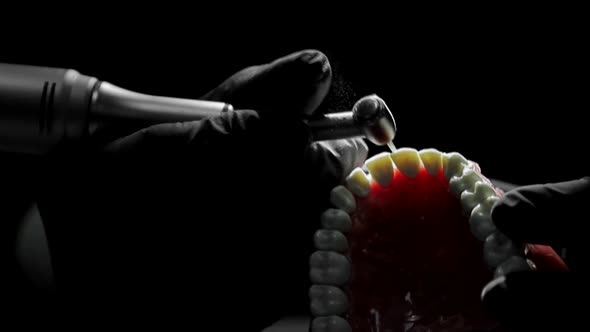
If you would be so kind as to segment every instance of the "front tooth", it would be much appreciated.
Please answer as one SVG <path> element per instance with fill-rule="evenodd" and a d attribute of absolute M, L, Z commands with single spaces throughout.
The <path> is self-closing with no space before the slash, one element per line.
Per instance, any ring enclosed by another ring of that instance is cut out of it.
<path fill-rule="evenodd" d="M 343 286 L 348 282 L 351 274 L 351 267 L 348 259 L 344 255 L 330 251 L 315 251 L 310 257 L 310 278 L 313 284 Z"/>
<path fill-rule="evenodd" d="M 365 163 L 366 166 L 373 179 L 382 186 L 385 187 L 389 186 L 391 183 L 394 171 L 394 165 L 389 153 L 383 152 L 372 157 L 368 159 Z"/>
<path fill-rule="evenodd" d="M 459 198 L 462 192 L 466 190 L 469 191 L 473 191 L 475 187 L 475 183 L 483 180 L 482 176 L 476 172 L 470 169 L 465 169 L 461 175 L 452 177 L 449 182 L 450 190 L 455 196 Z"/>
<path fill-rule="evenodd" d="M 311 305 L 310 303 L 310 308 L 313 315 L 316 316 L 342 315 L 347 311 L 348 305 L 347 295 L 339 288 L 334 286 L 320 285 L 313 285 L 310 289 L 309 294 Z"/>
<path fill-rule="evenodd" d="M 494 273 L 494 278 L 506 275 L 513 272 L 532 271 L 534 266 L 528 260 L 523 257 L 519 256 L 513 256 L 501 264 L 497 267 Z"/>
<path fill-rule="evenodd" d="M 520 254 L 519 248 L 507 236 L 496 230 L 488 236 L 485 240 L 483 247 L 484 255 L 484 259 L 490 268 L 494 269 L 502 263 L 512 257 Z"/>
<path fill-rule="evenodd" d="M 422 165 L 422 162 L 419 155 L 417 150 L 409 148 L 400 148 L 391 154 L 391 158 L 401 173 L 410 178 L 416 177 Z"/>
<path fill-rule="evenodd" d="M 370 180 L 363 170 L 361 168 L 357 167 L 348 175 L 345 181 L 346 187 L 354 194 L 360 197 L 367 197 L 370 191 Z"/>
<path fill-rule="evenodd" d="M 448 168 L 449 154 L 445 153 L 443 153 L 442 156 L 442 161 L 443 173 L 445 173 L 447 168 Z"/>
<path fill-rule="evenodd" d="M 424 166 L 424 167 L 431 176 L 436 176 L 443 166 L 442 152 L 435 149 L 424 149 L 419 152 L 420 157 Z"/>
<path fill-rule="evenodd" d="M 340 252 L 344 252 L 348 250 L 348 243 L 347 239 L 342 232 L 336 230 L 324 229 L 319 229 L 314 235 L 314 242 L 316 249 L 321 250 L 326 250 Z"/>
<path fill-rule="evenodd" d="M 470 227 L 472 233 L 478 240 L 483 241 L 493 232 L 497 229 L 491 220 L 490 211 L 483 203 L 479 203 L 473 210 L 469 219 Z"/>
<path fill-rule="evenodd" d="M 446 179 L 449 180 L 454 176 L 460 176 L 462 173 L 465 166 L 469 163 L 465 157 L 460 154 L 456 152 L 448 153 L 448 161 L 444 171 Z"/>
<path fill-rule="evenodd" d="M 316 318 L 312 321 L 311 328 L 311 332 L 352 332 L 352 328 L 348 322 L 344 318 L 337 316 L 329 316 L 327 317 L 320 317 Z"/>
<path fill-rule="evenodd" d="M 343 185 L 339 185 L 332 189 L 330 196 L 330 200 L 333 205 L 349 213 L 356 209 L 356 202 L 354 197 L 350 191 Z"/>
<path fill-rule="evenodd" d="M 321 223 L 323 228 L 337 230 L 341 232 L 345 233 L 349 232 L 352 227 L 352 222 L 349 214 L 344 211 L 339 209 L 329 208 L 322 213 L 321 218 Z"/>

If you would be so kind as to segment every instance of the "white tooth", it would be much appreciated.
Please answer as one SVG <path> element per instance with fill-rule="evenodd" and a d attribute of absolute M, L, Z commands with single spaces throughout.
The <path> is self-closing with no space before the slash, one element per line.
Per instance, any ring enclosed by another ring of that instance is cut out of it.
<path fill-rule="evenodd" d="M 522 254 L 522 250 L 519 249 L 512 240 L 510 240 L 507 236 L 496 230 L 488 236 L 485 240 L 483 247 L 484 259 L 490 268 L 494 269 L 509 258 L 513 256 Z"/>
<path fill-rule="evenodd" d="M 523 257 L 519 256 L 513 256 L 498 266 L 495 270 L 494 274 L 494 278 L 506 275 L 513 272 L 529 271 L 533 271 L 533 266 L 528 260 Z"/>
<path fill-rule="evenodd" d="M 330 251 L 315 251 L 310 257 L 310 278 L 312 283 L 326 285 L 343 286 L 349 281 L 351 274 L 351 267 L 348 258 L 341 254 Z"/>
<path fill-rule="evenodd" d="M 475 187 L 475 183 L 483 180 L 481 175 L 471 169 L 464 169 L 461 175 L 455 176 L 452 177 L 449 182 L 450 190 L 455 196 L 459 198 L 462 192 L 466 190 L 469 191 L 473 191 Z"/>
<path fill-rule="evenodd" d="M 472 233 L 478 240 L 483 241 L 493 232 L 497 229 L 496 228 L 491 219 L 490 210 L 484 205 L 480 202 L 473 210 L 469 219 L 470 227 Z"/>
<path fill-rule="evenodd" d="M 391 154 L 391 158 L 401 173 L 410 178 L 416 177 L 419 171 L 422 166 L 422 162 L 419 155 L 417 150 L 410 148 L 400 148 Z"/>
<path fill-rule="evenodd" d="M 443 166 L 442 152 L 435 149 L 424 149 L 419 152 L 419 155 L 426 170 L 432 176 L 436 176 L 442 168 Z"/>
<path fill-rule="evenodd" d="M 360 197 L 367 197 L 370 191 L 370 179 L 360 167 L 357 167 L 348 175 L 345 181 L 346 187 L 354 194 Z"/>
<path fill-rule="evenodd" d="M 352 222 L 349 214 L 344 211 L 339 209 L 329 208 L 322 213 L 321 218 L 321 223 L 323 228 L 337 230 L 345 233 L 349 232 L 352 227 Z"/>
<path fill-rule="evenodd" d="M 349 213 L 356 209 L 356 201 L 353 195 L 347 188 L 342 185 L 339 185 L 332 189 L 330 196 L 330 200 L 332 204 L 336 207 L 341 209 Z"/>
<path fill-rule="evenodd" d="M 464 211 L 467 216 L 471 215 L 472 211 L 479 203 L 474 193 L 469 191 L 465 191 L 461 194 L 461 198 L 460 198 L 462 206 Z"/>
<path fill-rule="evenodd" d="M 444 171 L 446 179 L 449 180 L 454 176 L 460 176 L 462 173 L 465 166 L 469 163 L 467 159 L 459 153 L 455 152 L 447 153 L 448 157 L 448 161 L 446 167 Z"/>
<path fill-rule="evenodd" d="M 385 187 L 389 186 L 391 183 L 394 171 L 394 167 L 393 162 L 391 158 L 390 153 L 384 152 L 367 159 L 365 163 L 366 166 L 373 179 L 382 186 Z"/>
<path fill-rule="evenodd" d="M 466 190 L 467 190 L 467 185 L 465 181 L 464 180 L 463 176 L 453 176 L 449 181 L 449 188 L 451 192 L 455 197 L 460 198 L 462 192 Z"/>
<path fill-rule="evenodd" d="M 311 313 L 315 316 L 344 315 L 348 308 L 348 300 L 346 294 L 339 288 L 334 286 L 320 285 L 312 285 L 309 291 Z"/>
<path fill-rule="evenodd" d="M 461 201 L 464 210 L 467 215 L 471 215 L 472 211 L 478 204 L 486 202 L 491 197 L 495 196 L 495 192 L 493 188 L 489 185 L 481 181 L 477 181 L 474 186 L 474 191 L 464 191 L 461 195 Z"/>
<path fill-rule="evenodd" d="M 476 197 L 477 200 L 481 203 L 482 203 L 486 201 L 491 197 L 496 196 L 496 193 L 494 189 L 487 183 L 482 181 L 479 181 L 475 183 L 474 193 Z"/>
<path fill-rule="evenodd" d="M 347 239 L 341 231 L 325 229 L 321 229 L 316 231 L 314 235 L 314 242 L 316 250 L 326 250 L 340 252 L 344 252 L 348 250 L 348 243 Z"/>
<path fill-rule="evenodd" d="M 443 153 L 441 158 L 442 160 L 443 174 L 445 173 L 447 168 L 448 168 L 449 155 L 447 153 Z"/>
<path fill-rule="evenodd" d="M 485 200 L 482 204 L 482 207 L 486 209 L 487 211 L 491 211 L 491 210 L 495 203 L 499 201 L 501 199 L 496 195 L 494 195 Z"/>
<path fill-rule="evenodd" d="M 311 326 L 311 332 L 352 332 L 352 328 L 348 322 L 343 318 L 339 316 L 329 316 L 325 317 L 318 317 L 313 320 Z"/>

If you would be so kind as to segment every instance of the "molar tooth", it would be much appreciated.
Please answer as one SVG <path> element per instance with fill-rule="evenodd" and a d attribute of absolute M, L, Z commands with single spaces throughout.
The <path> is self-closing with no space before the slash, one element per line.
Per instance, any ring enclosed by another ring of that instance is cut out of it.
<path fill-rule="evenodd" d="M 480 203 L 484 202 L 489 198 L 493 196 L 497 196 L 495 191 L 490 185 L 485 182 L 481 181 L 477 181 L 479 182 L 476 182 L 474 187 L 474 191 L 476 198 Z"/>
<path fill-rule="evenodd" d="M 481 203 L 482 207 L 485 211 L 490 212 L 495 203 L 499 201 L 501 199 L 496 195 L 495 195 L 488 197 L 486 200 Z"/>
<path fill-rule="evenodd" d="M 354 194 L 362 198 L 367 197 L 370 191 L 370 180 L 363 170 L 359 167 L 357 167 L 346 177 L 345 184 L 348 189 Z"/>
<path fill-rule="evenodd" d="M 351 268 L 349 260 L 344 255 L 330 251 L 315 251 L 310 257 L 310 276 L 311 282 L 315 284 L 326 285 L 343 286 L 349 281 L 351 274 Z"/>
<path fill-rule="evenodd" d="M 343 315 L 348 308 L 348 300 L 346 294 L 339 288 L 334 286 L 320 285 L 312 285 L 309 291 L 310 305 L 311 313 L 316 316 Z"/>
<path fill-rule="evenodd" d="M 519 256 L 512 256 L 501 264 L 496 268 L 494 274 L 494 278 L 496 278 L 513 272 L 530 271 L 534 270 L 534 265 L 529 261 L 523 257 Z"/>
<path fill-rule="evenodd" d="M 341 232 L 345 233 L 349 232 L 352 227 L 352 222 L 349 214 L 344 211 L 340 209 L 329 208 L 322 213 L 321 218 L 321 223 L 323 228 L 337 230 Z"/>
<path fill-rule="evenodd" d="M 444 171 L 445 177 L 449 180 L 454 176 L 458 176 L 462 174 L 464 167 L 469 163 L 467 159 L 459 153 L 455 152 L 447 153 L 448 157 L 448 161 Z"/>
<path fill-rule="evenodd" d="M 410 148 L 400 148 L 391 154 L 391 158 L 401 173 L 410 178 L 416 177 L 422 165 L 422 162 L 419 155 L 417 150 Z"/>
<path fill-rule="evenodd" d="M 479 203 L 474 193 L 469 191 L 464 191 L 461 195 L 460 199 L 463 207 L 463 209 L 466 215 L 471 215 L 472 211 Z"/>
<path fill-rule="evenodd" d="M 436 176 L 443 166 L 442 152 L 435 149 L 424 149 L 418 152 L 424 166 L 424 167 L 431 176 Z"/>
<path fill-rule="evenodd" d="M 482 181 L 477 181 L 473 187 L 472 192 L 467 190 L 461 193 L 461 201 L 465 212 L 470 215 L 473 209 L 479 204 L 489 204 L 486 203 L 488 199 L 496 195 L 494 190 L 491 186 L 486 183 Z"/>
<path fill-rule="evenodd" d="M 314 235 L 314 242 L 316 249 L 321 250 L 327 250 L 339 252 L 345 252 L 348 248 L 348 243 L 347 239 L 342 232 L 337 230 L 321 229 L 316 231 Z"/>
<path fill-rule="evenodd" d="M 366 166 L 373 179 L 382 186 L 386 187 L 390 185 L 392 180 L 394 169 L 394 165 L 389 153 L 383 152 L 372 157 L 368 159 L 365 163 Z"/>
<path fill-rule="evenodd" d="M 352 328 L 348 322 L 344 318 L 337 316 L 329 316 L 327 317 L 320 317 L 316 318 L 312 321 L 311 328 L 311 332 L 352 332 Z"/>
<path fill-rule="evenodd" d="M 522 250 L 517 247 L 514 242 L 505 235 L 497 230 L 488 236 L 485 240 L 483 247 L 484 255 L 484 259 L 490 268 L 494 269 L 504 262 L 509 258 L 513 256 L 520 255 Z"/>
<path fill-rule="evenodd" d="M 462 192 L 467 190 L 468 191 L 473 191 L 475 187 L 475 182 L 482 181 L 482 177 L 476 172 L 470 169 L 465 169 L 461 175 L 452 177 L 449 182 L 450 190 L 455 196 L 459 198 Z"/>
<path fill-rule="evenodd" d="M 486 206 L 479 203 L 473 210 L 469 219 L 470 227 L 472 233 L 478 240 L 483 241 L 492 233 L 496 230 L 496 228 L 491 219 L 490 213 L 490 209 L 487 209 Z"/>
<path fill-rule="evenodd" d="M 333 205 L 349 213 L 356 209 L 356 201 L 353 195 L 347 188 L 342 185 L 339 185 L 332 189 L 330 196 L 330 200 Z"/>

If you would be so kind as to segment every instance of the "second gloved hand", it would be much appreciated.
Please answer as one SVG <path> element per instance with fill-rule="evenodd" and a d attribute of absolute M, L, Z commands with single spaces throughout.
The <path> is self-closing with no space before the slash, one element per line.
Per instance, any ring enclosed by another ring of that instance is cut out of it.
<path fill-rule="evenodd" d="M 514 240 L 534 244 L 550 245 L 558 251 L 560 247 L 566 250 L 565 260 L 569 268 L 570 272 L 544 272 L 538 271 L 510 273 L 489 283 L 483 291 L 483 301 L 502 322 L 518 331 L 534 331 L 538 330 L 567 331 L 586 321 L 585 315 L 580 312 L 589 295 L 587 285 L 588 254 L 587 237 L 587 206 L 590 202 L 590 178 L 586 177 L 578 180 L 541 185 L 524 186 L 508 192 L 492 209 L 492 218 L 497 228 Z"/>
<path fill-rule="evenodd" d="M 159 320 L 217 324 L 213 330 L 258 331 L 279 318 L 295 303 L 306 300 L 307 261 L 313 233 L 319 222 L 319 215 L 328 203 L 329 191 L 366 158 L 367 148 L 361 139 L 311 143 L 308 128 L 300 118 L 314 113 L 330 89 L 331 73 L 328 59 L 318 51 L 308 50 L 286 56 L 268 64 L 247 68 L 237 73 L 203 98 L 231 103 L 237 111 L 194 122 L 156 125 L 114 140 L 96 151 L 80 153 L 76 158 L 58 155 L 50 166 L 53 175 L 44 185 L 39 204 L 55 259 L 56 280 L 71 303 L 92 303 L 106 299 L 110 305 L 103 308 L 102 317 L 113 317 L 131 307 L 140 308 L 144 315 Z M 54 188 L 59 188 L 66 194 L 57 194 Z"/>

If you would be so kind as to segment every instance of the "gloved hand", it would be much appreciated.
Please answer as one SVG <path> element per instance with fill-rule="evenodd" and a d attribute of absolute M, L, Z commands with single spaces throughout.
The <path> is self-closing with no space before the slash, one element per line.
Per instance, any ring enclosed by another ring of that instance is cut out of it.
<path fill-rule="evenodd" d="M 82 310 L 105 319 L 121 313 L 129 321 L 128 307 L 138 308 L 142 315 L 135 323 L 161 321 L 183 324 L 213 324 L 218 331 L 258 331 L 281 317 L 293 302 L 307 300 L 307 261 L 320 214 L 329 204 L 329 192 L 355 167 L 360 166 L 367 156 L 367 145 L 360 139 L 311 143 L 308 129 L 301 118 L 314 113 L 328 92 L 331 80 L 331 70 L 327 57 L 315 50 L 307 50 L 286 56 L 268 64 L 250 67 L 238 72 L 202 98 L 230 102 L 236 111 L 196 122 L 156 125 L 112 141 L 92 151 L 81 150 L 72 157 L 71 151 L 56 154 L 47 165 L 53 175 L 44 182 L 39 204 L 46 226 L 54 261 L 58 286 L 69 300 L 87 305 L 106 299 L 107 304 Z"/>
<path fill-rule="evenodd" d="M 492 218 L 498 229 L 514 240 L 527 243 L 549 245 L 558 251 L 562 247 L 566 252 L 565 261 L 569 268 L 569 272 L 548 272 L 536 271 L 512 273 L 494 280 L 487 285 L 482 293 L 483 301 L 502 322 L 516 331 L 538 331 L 542 330 L 565 331 L 588 319 L 578 311 L 583 307 L 588 295 L 586 282 L 582 277 L 587 271 L 588 247 L 585 243 L 588 234 L 586 230 L 587 222 L 586 208 L 590 201 L 590 176 L 581 179 L 558 183 L 524 186 L 508 192 L 492 209 Z"/>

